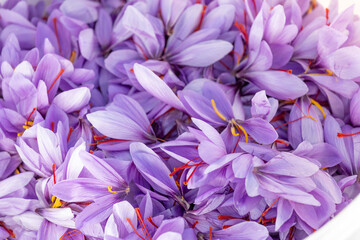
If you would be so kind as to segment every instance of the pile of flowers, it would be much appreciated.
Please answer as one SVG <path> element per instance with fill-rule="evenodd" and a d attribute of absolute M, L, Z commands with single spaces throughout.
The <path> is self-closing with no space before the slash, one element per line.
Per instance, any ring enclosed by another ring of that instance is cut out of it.
<path fill-rule="evenodd" d="M 325 9 L 314 0 L 70 0 L 38 1 L 0 0 L 0 78 L 1 82 L 0 123 L 0 239 L 41 240 L 121 240 L 239 240 L 302 239 L 320 228 L 351 202 L 359 192 L 360 146 L 360 21 L 353 13 L 353 6 L 339 14 L 335 0 L 329 9 Z"/>

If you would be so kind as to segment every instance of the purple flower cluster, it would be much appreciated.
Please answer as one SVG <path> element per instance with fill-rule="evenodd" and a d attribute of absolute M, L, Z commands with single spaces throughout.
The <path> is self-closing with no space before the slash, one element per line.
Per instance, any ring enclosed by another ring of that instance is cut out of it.
<path fill-rule="evenodd" d="M 353 6 L 338 14 L 336 0 L 330 9 L 325 9 L 314 0 L 48 0 L 0 0 L 0 73 L 1 87 L 0 110 L 0 239 L 43 240 L 287 240 L 303 239 L 320 228 L 351 202 L 360 191 L 360 21 L 353 13 Z"/>

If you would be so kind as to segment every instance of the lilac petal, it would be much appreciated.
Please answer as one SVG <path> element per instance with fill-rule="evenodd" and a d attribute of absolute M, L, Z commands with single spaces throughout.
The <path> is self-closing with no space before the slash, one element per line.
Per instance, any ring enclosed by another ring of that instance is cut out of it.
<path fill-rule="evenodd" d="M 236 160 L 239 159 L 239 153 L 234 153 L 232 154 L 228 154 L 222 157 L 216 161 L 211 163 L 212 164 L 208 166 L 205 171 L 204 174 L 207 174 L 220 168 L 231 162 Z M 239 168 L 242 169 L 243 167 Z M 238 176 L 237 176 L 235 177 L 240 177 Z M 234 174 L 235 176 L 235 173 Z"/>
<path fill-rule="evenodd" d="M 12 35 L 9 35 L 5 42 L 5 43 L 1 51 L 1 55 L 2 59 L 6 60 L 14 69 L 20 62 L 20 46 L 18 40 L 14 34 L 10 34 Z"/>
<path fill-rule="evenodd" d="M 63 158 L 59 142 L 59 140 L 56 134 L 49 129 L 44 128 L 40 126 L 37 126 L 37 137 L 39 153 L 44 160 L 43 162 L 50 170 L 54 162 L 56 166 L 60 166 L 63 162 Z"/>
<path fill-rule="evenodd" d="M 89 29 L 82 30 L 79 35 L 79 46 L 81 53 L 84 58 L 88 60 L 92 60 L 99 55 L 100 51 L 96 37 L 94 32 L 93 29 L 89 28 Z"/>
<path fill-rule="evenodd" d="M 251 66 L 249 69 L 249 71 L 264 71 L 269 70 L 273 63 L 273 55 L 271 50 L 269 46 L 266 41 L 262 41 L 260 45 L 259 52 L 257 57 L 255 61 Z"/>
<path fill-rule="evenodd" d="M 360 70 L 357 65 L 356 63 L 360 61 L 359 57 L 360 55 L 360 48 L 356 46 L 350 46 L 348 47 L 340 48 L 328 56 L 325 61 L 326 66 L 339 77 L 345 79 L 352 79 L 356 78 L 360 76 Z"/>
<path fill-rule="evenodd" d="M 54 55 L 48 54 L 42 58 L 37 67 L 34 77 L 34 84 L 37 85 L 40 80 L 43 80 L 46 84 L 47 88 L 49 89 L 60 72 L 61 68 L 60 62 L 59 61 Z M 59 79 L 53 86 L 52 89 L 54 90 L 58 88 L 59 83 Z"/>
<path fill-rule="evenodd" d="M 135 64 L 134 67 L 134 72 L 136 77 L 138 81 L 145 90 L 152 95 L 158 99 L 170 105 L 177 109 L 182 110 L 184 109 L 183 105 L 174 93 L 165 82 L 161 79 L 154 73 L 151 70 L 144 66 L 139 64 Z"/>
<path fill-rule="evenodd" d="M 224 121 L 221 119 L 219 117 L 214 110 L 211 104 L 211 100 L 194 91 L 190 90 L 183 90 L 178 92 L 179 98 L 187 112 L 192 116 L 196 118 L 201 119 L 207 122 L 214 124 L 220 125 L 224 125 Z"/>
<path fill-rule="evenodd" d="M 338 184 L 334 178 L 327 173 L 323 171 L 318 171 L 312 178 L 315 183 L 319 189 L 328 194 L 336 204 L 340 204 L 342 201 L 343 195 L 342 197 L 342 192 Z"/>
<path fill-rule="evenodd" d="M 253 83 L 262 90 L 266 90 L 266 93 L 271 96 L 284 100 L 295 99 L 304 95 L 308 92 L 308 88 L 304 82 L 296 76 L 282 71 L 265 71 L 263 72 L 254 72 L 246 73 L 246 77 Z"/>
<path fill-rule="evenodd" d="M 172 195 L 179 195 L 179 190 L 177 187 L 173 178 L 169 176 L 171 172 L 161 159 L 151 149 L 147 147 L 142 143 L 132 143 L 130 146 L 130 153 L 132 157 L 134 163 L 137 168 L 140 172 L 149 182 L 155 189 L 159 188 L 164 190 Z"/>
<path fill-rule="evenodd" d="M 145 135 L 147 135 L 146 130 L 141 127 L 135 122 L 131 119 L 125 115 L 117 112 L 111 111 L 97 111 L 86 115 L 87 118 L 92 125 L 102 134 L 105 136 L 116 139 L 123 140 L 143 141 Z"/>
<path fill-rule="evenodd" d="M 77 84 L 81 84 L 87 82 L 92 81 L 94 80 L 96 76 L 94 71 L 89 69 L 81 68 L 76 68 L 72 74 L 71 77 L 71 81 Z"/>
<path fill-rule="evenodd" d="M 259 167 L 260 171 L 265 173 L 281 175 L 287 176 L 298 177 L 307 177 L 311 176 L 316 173 L 320 169 L 317 165 L 304 158 L 302 158 L 287 152 L 283 152 L 273 158 L 263 166 Z"/>
<path fill-rule="evenodd" d="M 162 234 L 155 239 L 160 240 L 166 240 L 170 239 L 175 240 L 181 240 L 183 239 L 181 234 L 180 233 L 172 232 L 167 232 Z"/>
<path fill-rule="evenodd" d="M 293 208 L 288 200 L 287 200 L 280 198 L 278 202 L 277 209 L 277 214 L 276 218 L 275 229 L 277 230 L 288 220 L 289 220 L 293 213 Z"/>
<path fill-rule="evenodd" d="M 262 42 L 264 31 L 264 20 L 262 11 L 260 11 L 260 12 L 256 17 L 251 27 L 249 34 L 249 57 L 248 64 L 252 64 L 257 56 L 259 51 L 261 42 Z"/>
<path fill-rule="evenodd" d="M 55 104 L 66 113 L 69 113 L 80 110 L 89 103 L 89 101 L 91 96 L 89 88 L 85 87 L 82 87 L 74 89 L 66 91 L 65 91 L 59 94 L 54 98 L 53 103 Z"/>
<path fill-rule="evenodd" d="M 14 73 L 9 83 L 9 92 L 11 95 L 13 101 L 16 105 L 17 111 L 24 116 L 29 116 L 29 115 L 34 108 L 37 107 L 37 91 L 34 85 L 26 78 L 21 74 L 19 73 Z"/>
<path fill-rule="evenodd" d="M 18 215 L 26 211 L 31 209 L 29 208 L 37 203 L 33 200 L 20 198 L 10 197 L 12 198 L 6 198 L 0 199 L 0 212 L 2 213 L 6 213 L 5 215 L 9 216 L 13 216 Z M 4 214 L 0 214 L 1 215 L 3 215 Z"/>
<path fill-rule="evenodd" d="M 320 76 L 322 75 L 316 76 L 309 76 L 313 81 L 321 86 L 330 90 L 340 95 L 350 99 L 354 96 L 359 87 L 354 81 L 346 80 L 337 77 L 331 76 Z"/>
<path fill-rule="evenodd" d="M 271 10 L 270 15 L 265 28 L 264 38 L 269 42 L 273 42 L 277 40 L 275 39 L 280 35 L 282 31 L 285 26 L 286 18 L 283 6 L 279 5 L 277 5 Z"/>
<path fill-rule="evenodd" d="M 99 5 L 99 3 L 86 0 L 79 0 L 75 2 L 67 0 L 62 3 L 60 7 L 61 12 L 65 15 L 71 17 L 75 19 L 80 20 L 86 23 L 91 23 L 97 20 L 98 16 L 98 12 L 97 8 Z"/>
<path fill-rule="evenodd" d="M 94 155 L 84 151 L 80 151 L 79 155 L 84 164 L 86 168 L 92 175 L 98 179 L 110 184 L 114 187 L 124 183 L 124 181 L 122 177 L 104 160 Z"/>
<path fill-rule="evenodd" d="M 211 28 L 220 29 L 222 33 L 223 33 L 229 30 L 233 23 L 235 15 L 235 8 L 233 5 L 227 4 L 223 4 L 214 9 L 207 14 L 204 18 L 202 23 L 201 28 Z"/>
<path fill-rule="evenodd" d="M 44 239 L 50 239 L 52 238 L 59 239 L 66 233 L 67 229 L 66 227 L 60 226 L 57 225 L 45 219 L 42 223 L 39 230 L 38 231 L 37 236 L 37 240 Z"/>
<path fill-rule="evenodd" d="M 350 105 L 350 117 L 351 121 L 354 126 L 360 126 L 360 90 L 358 90 L 355 94 L 351 100 Z"/>
<path fill-rule="evenodd" d="M 320 163 L 321 164 L 321 168 L 331 167 L 335 166 L 341 162 L 342 160 L 341 156 L 339 154 L 338 150 L 333 146 L 327 143 L 320 143 L 313 145 L 312 145 L 308 142 L 303 141 L 305 142 L 299 144 L 297 148 L 293 153 L 294 154 L 305 158 L 312 159 Z"/>
<path fill-rule="evenodd" d="M 75 224 L 73 220 L 74 216 L 71 209 L 66 207 L 67 208 L 46 208 L 38 209 L 35 211 L 49 221 L 58 225 L 70 228 L 75 228 Z"/>
<path fill-rule="evenodd" d="M 205 67 L 215 63 L 216 62 L 221 59 L 231 51 L 233 47 L 231 43 L 221 40 L 208 40 L 210 41 L 205 41 L 192 46 L 175 55 L 170 57 L 169 60 L 172 63 L 180 65 L 196 67 Z M 208 49 L 212 49 L 212 52 L 208 51 Z"/>
<path fill-rule="evenodd" d="M 122 50 L 118 50 L 111 52 L 104 62 L 105 64 L 105 68 L 110 72 L 116 76 L 121 76 L 126 73 L 126 70 L 124 64 L 139 59 L 139 55 L 137 51 L 128 49 L 120 49 Z"/>
<path fill-rule="evenodd" d="M 208 164 L 211 164 L 217 161 L 223 157 L 226 153 L 226 151 L 225 149 L 218 146 L 212 142 L 208 141 L 201 141 L 198 147 L 199 155 L 201 159 Z"/>
<path fill-rule="evenodd" d="M 86 202 L 93 201 L 98 198 L 107 194 L 111 194 L 108 190 L 108 184 L 104 182 L 97 179 L 85 178 L 78 178 L 76 179 L 67 180 L 56 183 L 52 189 L 52 194 L 57 197 L 67 202 Z"/>
<path fill-rule="evenodd" d="M 140 39 L 144 47 L 145 55 L 150 55 L 151 57 L 155 57 L 158 51 L 159 45 L 155 32 L 154 28 L 148 18 L 147 18 L 137 9 L 133 6 L 129 5 L 126 9 L 123 16 L 123 24 L 126 29 L 130 31 Z"/>
<path fill-rule="evenodd" d="M 21 173 L 10 177 L 1 181 L 0 182 L 0 198 L 5 196 L 20 189 L 24 187 L 30 182 L 34 175 L 34 173 L 30 172 L 24 172 L 26 173 Z"/>
<path fill-rule="evenodd" d="M 174 27 L 173 32 L 168 41 L 167 50 L 165 51 L 171 51 L 171 48 L 177 45 L 182 41 L 188 37 L 198 26 L 201 18 L 201 13 L 203 9 L 203 6 L 199 4 L 196 4 L 189 7 L 182 13 Z"/>
<path fill-rule="evenodd" d="M 170 1 L 161 1 L 160 4 L 161 15 L 163 19 L 168 31 L 171 29 L 178 19 L 179 17 L 186 7 L 187 3 L 186 1 L 172 0 L 168 0 Z"/>
<path fill-rule="evenodd" d="M 101 46 L 107 46 L 110 44 L 112 35 L 112 20 L 110 15 L 104 9 L 100 9 L 99 12 L 99 18 L 95 26 L 95 30 L 96 36 Z"/>
<path fill-rule="evenodd" d="M 261 118 L 251 118 L 241 123 L 241 125 L 246 131 L 256 142 L 264 144 L 270 144 L 274 142 L 278 137 L 278 135 L 273 126 L 267 121 Z"/>
<path fill-rule="evenodd" d="M 325 194 L 318 190 L 316 192 L 312 192 L 312 193 L 321 204 L 320 206 L 316 207 L 308 205 L 297 203 L 292 203 L 292 205 L 298 216 L 304 221 L 311 227 L 315 229 L 319 229 L 325 222 L 329 220 L 330 216 L 335 213 L 335 205 Z"/>
<path fill-rule="evenodd" d="M 348 37 L 347 35 L 331 27 L 325 27 L 320 30 L 319 35 L 319 39 L 318 46 L 317 48 L 320 56 L 325 58 L 325 60 L 328 56 L 328 55 L 340 48 L 346 41 Z"/>
<path fill-rule="evenodd" d="M 15 13 L 17 12 L 2 8 L 0 9 L 1 21 L 4 26 L 12 24 L 20 25 L 26 27 L 26 28 L 35 29 L 35 26 L 31 23 L 24 17 L 18 13 Z"/>
<path fill-rule="evenodd" d="M 251 113 L 252 117 L 256 117 L 266 119 L 266 116 L 269 114 L 271 107 L 270 103 L 267 97 L 266 98 L 266 93 L 263 89 L 263 91 L 260 91 L 255 94 L 251 101 L 252 102 L 251 109 Z"/>
<path fill-rule="evenodd" d="M 204 133 L 209 140 L 217 146 L 222 149 L 225 149 L 225 144 L 221 136 L 217 131 L 217 130 L 210 125 L 202 121 L 195 118 L 192 118 L 193 123 Z M 225 153 L 226 155 L 226 152 Z"/>
<path fill-rule="evenodd" d="M 242 222 L 228 228 L 218 231 L 214 232 L 214 236 L 217 238 L 221 239 L 234 240 L 262 240 L 267 239 L 269 235 L 268 231 L 266 227 L 255 222 Z"/>
<path fill-rule="evenodd" d="M 151 124 L 143 108 L 137 101 L 132 98 L 122 94 L 118 94 L 114 97 L 113 101 L 113 105 L 110 105 L 105 108 L 108 110 L 112 110 L 123 114 L 134 120 L 136 123 L 144 129 L 148 129 Z"/>
<path fill-rule="evenodd" d="M 236 178 L 244 178 L 246 177 L 248 172 L 250 169 L 252 162 L 252 160 L 253 156 L 249 154 L 243 154 L 232 161 L 232 169 Z"/>
<path fill-rule="evenodd" d="M 114 204 L 113 209 L 113 216 L 116 223 L 119 235 L 118 237 L 125 238 L 129 233 L 133 232 L 133 229 L 127 220 L 128 218 L 135 228 L 138 224 L 136 213 L 134 209 L 131 204 L 127 201 L 123 201 L 118 203 Z"/>
<path fill-rule="evenodd" d="M 181 234 L 184 230 L 185 226 L 185 222 L 183 218 L 179 217 L 171 219 L 167 220 L 164 220 L 161 225 L 156 231 L 153 237 L 154 239 L 158 239 L 159 235 L 165 232 L 175 232 L 179 234 Z M 173 238 L 168 238 L 171 239 Z M 180 239 L 182 239 L 181 237 Z"/>
<path fill-rule="evenodd" d="M 77 215 L 75 223 L 76 224 L 76 228 L 80 229 L 84 227 L 86 227 L 86 225 L 90 225 L 90 226 L 96 223 L 102 222 L 108 218 L 112 211 L 113 206 L 117 201 L 118 203 L 118 197 L 117 199 L 116 194 L 111 194 L 99 198 L 93 203 L 88 206 L 78 215 Z"/>
<path fill-rule="evenodd" d="M 293 47 L 289 45 L 277 44 L 272 44 L 270 46 L 272 53 L 273 58 L 272 61 L 272 65 L 271 67 L 275 69 L 281 69 L 281 67 L 285 66 L 290 60 L 293 54 L 294 50 L 294 48 Z"/>

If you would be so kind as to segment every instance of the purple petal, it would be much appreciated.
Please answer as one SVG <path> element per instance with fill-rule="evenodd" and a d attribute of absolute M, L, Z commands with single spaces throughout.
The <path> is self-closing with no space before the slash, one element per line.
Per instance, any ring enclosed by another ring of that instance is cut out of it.
<path fill-rule="evenodd" d="M 68 113 L 74 112 L 80 110 L 89 103 L 90 97 L 91 97 L 89 88 L 85 87 L 82 87 L 74 89 L 66 91 L 65 91 L 59 94 L 54 98 L 53 103 L 55 104 L 61 109 L 65 112 Z"/>
<path fill-rule="evenodd" d="M 175 55 L 170 57 L 169 60 L 172 63 L 180 65 L 198 67 L 205 67 L 215 63 L 216 62 L 221 59 L 225 56 L 232 50 L 233 46 L 228 42 L 221 40 L 208 40 L 210 41 L 205 41 L 192 46 Z M 208 51 L 208 49 L 212 49 L 212 51 Z"/>
<path fill-rule="evenodd" d="M 278 135 L 273 126 L 267 121 L 261 118 L 251 118 L 241 123 L 241 125 L 246 131 L 256 142 L 264 144 L 270 144 L 274 142 L 278 137 Z"/>
<path fill-rule="evenodd" d="M 221 239 L 234 240 L 263 240 L 268 238 L 269 234 L 267 228 L 255 222 L 242 222 L 228 228 L 218 231 L 214 232 L 214 236 L 217 238 Z"/>
<path fill-rule="evenodd" d="M 182 104 L 178 98 L 165 82 L 156 75 L 156 74 L 146 67 L 139 64 L 135 64 L 134 67 L 134 72 L 136 77 L 138 81 L 145 90 L 152 95 L 165 103 L 166 103 L 175 108 L 181 110 L 185 109 L 184 108 Z"/>
<path fill-rule="evenodd" d="M 85 0 L 79 0 L 75 2 L 71 1 L 65 1 L 61 4 L 60 9 L 64 14 L 65 15 L 82 21 L 86 23 L 91 23 L 97 20 L 98 16 L 98 12 L 97 8 L 99 5 L 99 3 L 91 1 Z"/>
<path fill-rule="evenodd" d="M 350 117 L 351 121 L 354 126 L 360 126 L 360 90 L 358 90 L 355 94 L 351 100 L 350 107 Z"/>
<path fill-rule="evenodd" d="M 100 49 L 94 32 L 93 29 L 89 28 L 89 29 L 82 30 L 79 35 L 79 46 L 81 53 L 84 58 L 88 60 L 92 60 L 99 55 L 100 51 Z"/>
<path fill-rule="evenodd" d="M 132 143 L 130 146 L 130 153 L 132 157 L 134 163 L 137 168 L 140 172 L 149 182 L 154 188 L 160 188 L 173 195 L 179 195 L 179 190 L 177 187 L 173 178 L 169 177 L 170 171 L 161 159 L 152 150 L 141 143 Z"/>
<path fill-rule="evenodd" d="M 100 45 L 104 46 L 108 46 L 110 44 L 112 35 L 112 20 L 109 14 L 104 9 L 100 9 L 99 12 L 99 18 L 96 24 L 95 28 L 95 32 Z"/>
<path fill-rule="evenodd" d="M 223 4 L 210 11 L 204 18 L 202 23 L 201 28 L 211 28 L 220 29 L 222 33 L 223 33 L 229 30 L 233 23 L 235 15 L 235 8 L 233 5 L 227 4 Z"/>
<path fill-rule="evenodd" d="M 332 53 L 326 58 L 325 63 L 327 67 L 339 77 L 345 79 L 352 79 L 356 78 L 360 76 L 360 70 L 357 65 L 356 63 L 360 61 L 360 48 L 356 46 L 351 46 L 347 47 L 341 48 L 336 51 Z"/>
<path fill-rule="evenodd" d="M 67 180 L 59 182 L 52 187 L 52 194 L 57 197 L 67 202 L 86 202 L 93 201 L 100 197 L 104 196 L 112 193 L 108 192 L 108 184 L 101 181 L 97 179 L 85 178 L 79 178 L 75 179 Z"/>
<path fill-rule="evenodd" d="M 10 177 L 1 181 L 0 184 L 0 197 L 3 197 L 24 187 L 25 186 L 30 182 L 34 175 L 34 173 L 30 172 L 24 172 L 26 173 L 21 173 Z"/>
<path fill-rule="evenodd" d="M 304 82 L 296 76 L 282 71 L 266 71 L 264 72 L 251 72 L 246 74 L 246 77 L 253 83 L 262 90 L 266 90 L 266 93 L 271 96 L 284 100 L 295 99 L 304 95 L 308 92 L 308 88 Z"/>
<path fill-rule="evenodd" d="M 298 177 L 308 177 L 313 175 L 320 169 L 317 165 L 304 158 L 299 157 L 290 153 L 282 152 L 282 153 L 273 158 L 267 163 L 263 166 L 259 167 L 259 171 L 267 173 L 287 176 Z"/>

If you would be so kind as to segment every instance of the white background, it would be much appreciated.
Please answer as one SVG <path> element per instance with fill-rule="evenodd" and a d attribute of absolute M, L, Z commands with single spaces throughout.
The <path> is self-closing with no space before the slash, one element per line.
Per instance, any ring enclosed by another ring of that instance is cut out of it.
<path fill-rule="evenodd" d="M 353 4 L 355 4 L 355 13 L 360 16 L 360 1 L 358 0 L 337 0 L 339 5 L 339 12 L 341 12 Z M 331 0 L 318 0 L 316 1 L 325 7 L 329 6 Z"/>

